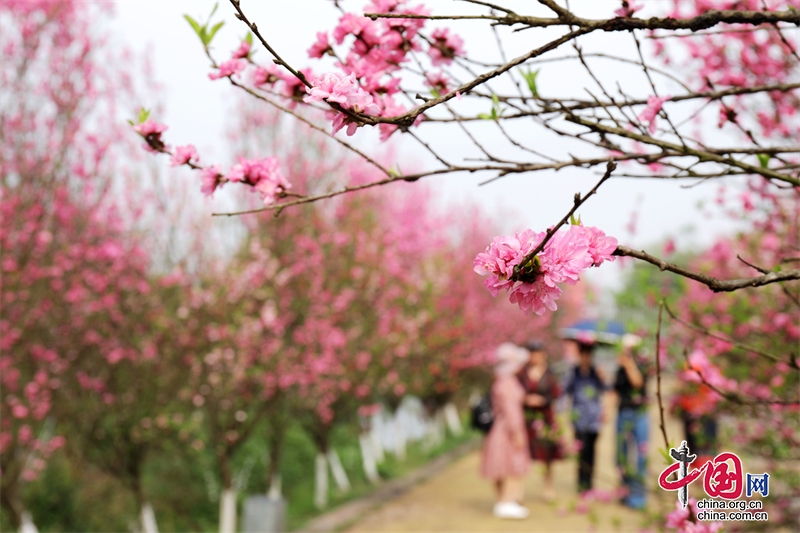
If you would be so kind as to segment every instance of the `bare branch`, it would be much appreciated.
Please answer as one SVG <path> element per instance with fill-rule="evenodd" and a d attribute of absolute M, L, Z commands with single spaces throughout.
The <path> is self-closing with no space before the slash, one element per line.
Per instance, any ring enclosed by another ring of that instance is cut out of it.
<path fill-rule="evenodd" d="M 638 251 L 619 245 L 613 255 L 633 257 L 647 262 L 659 267 L 661 271 L 666 270 L 707 285 L 713 292 L 729 292 L 745 288 L 762 286 L 773 283 L 794 280 L 800 280 L 800 269 L 780 272 L 772 272 L 761 276 L 750 278 L 727 280 L 720 280 L 706 275 L 691 271 L 653 256 L 643 251 Z"/>

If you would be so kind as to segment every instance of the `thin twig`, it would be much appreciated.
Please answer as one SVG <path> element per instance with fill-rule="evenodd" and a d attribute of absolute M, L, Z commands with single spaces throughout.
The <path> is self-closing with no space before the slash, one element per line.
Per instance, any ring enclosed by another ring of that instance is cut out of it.
<path fill-rule="evenodd" d="M 541 243 L 537 246 L 522 259 L 519 264 L 514 267 L 514 272 L 510 280 L 515 281 L 518 279 L 521 269 L 539 253 L 558 230 L 562 226 L 566 223 L 579 207 L 590 197 L 595 194 L 598 188 L 609 178 L 617 166 L 614 160 L 610 160 L 607 164 L 605 173 L 598 183 L 581 199 L 580 193 L 576 193 L 574 199 L 574 205 L 559 223 L 547 230 L 546 234 Z"/>
<path fill-rule="evenodd" d="M 660 426 L 666 450 L 670 448 L 669 442 L 667 436 L 664 417 L 664 410 L 661 391 L 661 374 L 660 353 L 660 349 L 662 314 L 665 303 L 662 299 L 659 306 L 658 321 L 656 336 L 656 351 L 655 355 L 657 378 L 657 396 L 660 418 Z"/>

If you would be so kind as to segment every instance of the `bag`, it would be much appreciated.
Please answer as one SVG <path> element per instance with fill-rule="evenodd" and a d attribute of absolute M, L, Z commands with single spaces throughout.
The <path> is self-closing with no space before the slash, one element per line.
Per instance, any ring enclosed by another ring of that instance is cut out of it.
<path fill-rule="evenodd" d="M 486 395 L 480 399 L 480 401 L 472 407 L 471 425 L 472 427 L 484 433 L 488 433 L 491 428 L 494 421 L 494 415 L 490 398 Z"/>

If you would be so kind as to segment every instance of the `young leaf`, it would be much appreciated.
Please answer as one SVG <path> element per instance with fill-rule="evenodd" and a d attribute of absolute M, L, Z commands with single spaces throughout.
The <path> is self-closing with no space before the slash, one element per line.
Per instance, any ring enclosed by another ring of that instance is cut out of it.
<path fill-rule="evenodd" d="M 770 162 L 771 156 L 768 154 L 757 154 L 757 157 L 762 168 L 768 168 L 769 160 Z"/>
<path fill-rule="evenodd" d="M 493 118 L 493 117 L 485 113 L 482 113 L 478 115 L 478 118 L 485 120 L 492 120 Z"/>
<path fill-rule="evenodd" d="M 570 224 L 573 225 L 581 225 L 581 220 L 579 215 L 577 219 L 576 219 L 574 215 L 575 214 L 570 215 Z"/>
<path fill-rule="evenodd" d="M 150 113 L 150 111 L 142 107 L 139 112 L 138 118 L 138 122 L 141 123 L 145 122 L 149 117 Z"/>
<path fill-rule="evenodd" d="M 201 28 L 198 22 L 194 20 L 190 15 L 184 14 L 184 17 L 190 25 L 194 30 L 198 36 L 200 36 L 201 30 Z"/>
<path fill-rule="evenodd" d="M 521 70 L 521 73 L 527 84 L 532 94 L 535 98 L 539 98 L 538 89 L 536 83 L 536 79 L 539 73 L 539 70 L 533 71 L 529 70 L 527 71 Z"/>
<path fill-rule="evenodd" d="M 215 3 L 215 4 L 209 16 L 208 22 L 210 23 L 211 18 L 212 18 L 216 11 L 218 7 L 218 3 Z"/>
<path fill-rule="evenodd" d="M 245 41 L 252 46 L 253 42 L 253 38 L 252 33 L 248 32 L 244 39 L 244 41 Z"/>
<path fill-rule="evenodd" d="M 207 42 L 204 44 L 210 44 L 210 43 L 219 29 L 224 25 L 224 21 L 220 21 L 220 22 L 213 26 L 210 31 L 207 37 Z"/>

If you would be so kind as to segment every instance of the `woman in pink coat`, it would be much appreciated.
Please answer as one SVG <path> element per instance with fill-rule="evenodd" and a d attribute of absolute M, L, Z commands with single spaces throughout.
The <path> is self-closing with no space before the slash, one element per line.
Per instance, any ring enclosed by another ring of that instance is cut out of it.
<path fill-rule="evenodd" d="M 523 494 L 523 479 L 528 470 L 530 459 L 523 410 L 525 392 L 515 375 L 528 359 L 527 351 L 511 343 L 504 343 L 497 350 L 497 363 L 494 370 L 495 378 L 491 390 L 491 399 L 494 421 L 484 442 L 481 467 L 482 476 L 495 482 L 497 493 L 497 501 L 494 507 L 494 515 L 500 518 L 511 518 L 520 519 L 528 517 L 528 510 L 520 504 Z"/>

